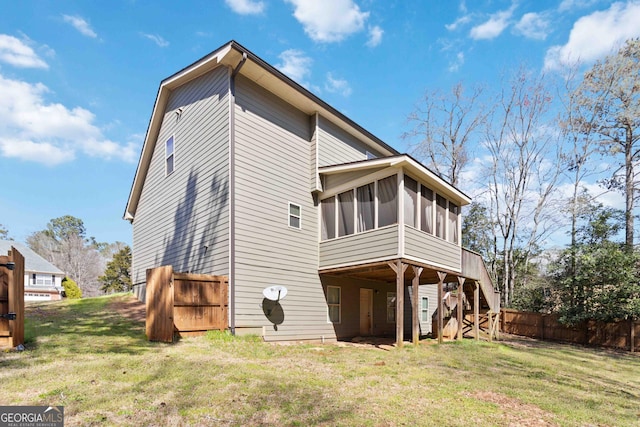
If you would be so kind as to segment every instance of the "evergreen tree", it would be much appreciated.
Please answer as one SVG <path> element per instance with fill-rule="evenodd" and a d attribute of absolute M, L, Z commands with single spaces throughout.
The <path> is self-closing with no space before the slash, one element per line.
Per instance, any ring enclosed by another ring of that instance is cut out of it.
<path fill-rule="evenodd" d="M 113 258 L 107 265 L 103 276 L 97 278 L 102 285 L 101 290 L 105 292 L 117 292 L 130 291 L 132 288 L 132 284 L 130 275 L 131 261 L 132 257 L 131 252 L 131 248 L 128 246 L 125 247 L 115 254 L 114 254 Z"/>
<path fill-rule="evenodd" d="M 639 258 L 637 253 L 628 251 L 627 245 L 613 240 L 624 227 L 624 213 L 617 210 L 596 205 L 584 216 L 585 224 L 577 230 L 577 245 L 564 250 L 555 266 L 554 278 L 556 282 L 559 305 L 557 309 L 563 322 L 573 324 L 589 319 L 608 321 L 640 317 L 640 283 L 638 277 L 638 266 Z"/>

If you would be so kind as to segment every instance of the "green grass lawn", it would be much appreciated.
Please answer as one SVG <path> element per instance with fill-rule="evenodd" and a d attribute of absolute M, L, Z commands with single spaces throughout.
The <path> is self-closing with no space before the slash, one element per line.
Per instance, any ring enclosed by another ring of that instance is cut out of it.
<path fill-rule="evenodd" d="M 224 333 L 211 333 L 203 337 L 183 339 L 173 345 L 146 342 L 143 324 L 123 317 L 112 308 L 114 302 L 134 297 L 121 295 L 27 306 L 26 352 L 0 352 L 0 405 L 64 405 L 66 425 L 149 425 L 296 426 L 321 425 L 380 426 L 399 425 L 470 426 L 640 426 L 640 357 L 633 354 L 530 341 L 515 341 L 492 343 L 467 340 L 439 345 L 427 340 L 417 347 L 386 350 L 373 347 L 325 344 L 278 345 L 261 342 L 257 337 L 237 338 Z"/>

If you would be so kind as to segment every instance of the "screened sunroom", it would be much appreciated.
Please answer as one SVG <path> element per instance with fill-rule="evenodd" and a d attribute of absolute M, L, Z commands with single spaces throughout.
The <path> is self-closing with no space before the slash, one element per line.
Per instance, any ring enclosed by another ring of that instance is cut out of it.
<path fill-rule="evenodd" d="M 339 268 L 356 264 L 386 261 L 401 258 L 458 273 L 461 268 L 461 220 L 460 216 L 461 206 L 471 203 L 469 197 L 447 183 L 408 155 L 389 157 L 320 168 L 323 190 L 319 198 L 321 223 L 320 238 L 320 270 Z"/>

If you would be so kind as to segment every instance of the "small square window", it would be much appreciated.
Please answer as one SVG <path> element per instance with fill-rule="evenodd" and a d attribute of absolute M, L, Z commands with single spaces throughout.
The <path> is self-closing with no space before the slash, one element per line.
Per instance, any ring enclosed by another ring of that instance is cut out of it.
<path fill-rule="evenodd" d="M 165 146 L 166 169 L 166 175 L 171 174 L 174 170 L 174 137 L 172 136 L 166 141 Z"/>
<path fill-rule="evenodd" d="M 293 228 L 300 229 L 301 229 L 301 207 L 302 206 L 291 203 L 289 203 L 289 226 Z"/>

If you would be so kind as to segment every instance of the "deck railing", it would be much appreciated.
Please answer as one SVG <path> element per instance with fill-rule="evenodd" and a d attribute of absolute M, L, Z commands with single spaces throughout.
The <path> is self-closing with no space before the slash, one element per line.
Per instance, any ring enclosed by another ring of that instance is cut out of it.
<path fill-rule="evenodd" d="M 492 280 L 489 274 L 483 259 L 479 254 L 464 248 L 462 248 L 462 256 L 461 260 L 462 268 L 462 274 L 466 277 L 470 278 L 479 282 L 483 294 L 491 310 L 495 313 L 500 313 L 500 296 L 499 292 L 495 291 Z"/>

